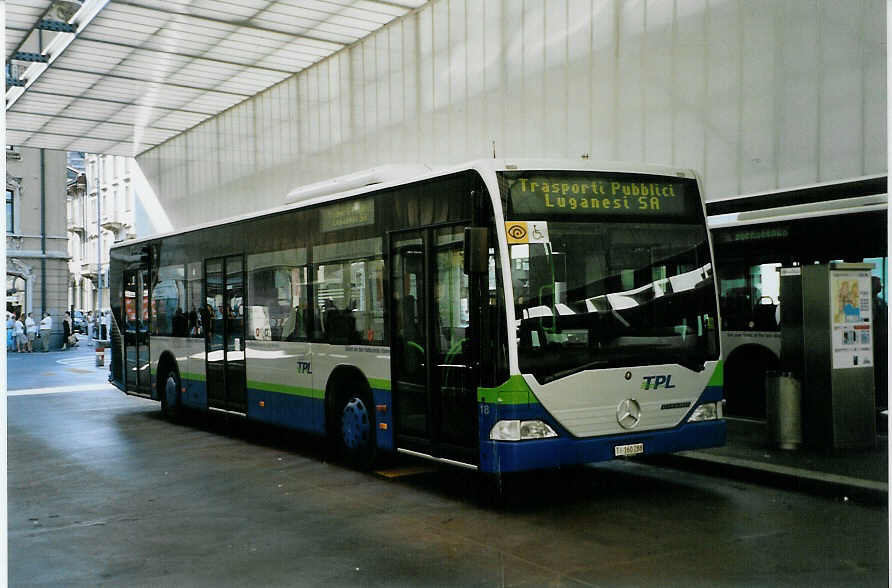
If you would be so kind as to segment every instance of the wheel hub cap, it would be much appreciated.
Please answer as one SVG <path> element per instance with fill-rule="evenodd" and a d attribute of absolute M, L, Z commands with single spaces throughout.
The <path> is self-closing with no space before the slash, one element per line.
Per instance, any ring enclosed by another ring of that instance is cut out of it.
<path fill-rule="evenodd" d="M 342 416 L 342 435 L 345 446 L 351 449 L 354 449 L 368 442 L 369 432 L 370 428 L 368 411 L 361 400 L 357 398 L 354 398 L 345 405 Z"/>

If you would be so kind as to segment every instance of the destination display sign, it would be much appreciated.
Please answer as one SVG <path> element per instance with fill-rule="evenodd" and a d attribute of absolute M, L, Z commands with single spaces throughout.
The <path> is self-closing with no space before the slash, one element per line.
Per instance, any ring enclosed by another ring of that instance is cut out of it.
<path fill-rule="evenodd" d="M 612 174 L 575 172 L 571 174 L 540 172 L 503 173 L 512 217 L 565 216 L 632 217 L 636 219 L 651 218 L 668 218 L 677 219 L 686 217 L 699 218 L 697 212 L 700 206 L 695 179 L 633 174 Z"/>
<path fill-rule="evenodd" d="M 370 199 L 356 200 L 331 205 L 320 210 L 320 231 L 326 232 L 373 224 L 375 219 L 374 212 L 374 201 Z"/>

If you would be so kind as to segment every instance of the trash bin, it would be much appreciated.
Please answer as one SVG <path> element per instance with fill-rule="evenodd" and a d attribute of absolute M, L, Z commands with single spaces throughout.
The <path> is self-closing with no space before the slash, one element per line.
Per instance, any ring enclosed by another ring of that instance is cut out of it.
<path fill-rule="evenodd" d="M 801 409 L 802 397 L 801 384 L 790 372 L 783 372 L 769 371 L 766 375 L 766 414 L 769 437 L 770 441 L 782 449 L 788 450 L 797 449 L 802 443 L 802 413 Z"/>
<path fill-rule="evenodd" d="M 103 346 L 98 346 L 96 349 L 96 367 L 100 367 L 104 366 L 105 352 Z"/>

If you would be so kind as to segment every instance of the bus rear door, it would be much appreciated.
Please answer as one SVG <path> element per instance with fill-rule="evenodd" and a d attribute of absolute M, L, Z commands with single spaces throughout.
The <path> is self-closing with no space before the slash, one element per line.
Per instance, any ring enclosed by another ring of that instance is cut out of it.
<path fill-rule="evenodd" d="M 205 260 L 205 284 L 206 292 L 203 319 L 209 322 L 205 330 L 206 344 L 206 371 L 208 407 L 239 413 L 247 413 L 245 373 L 244 268 L 243 257 L 239 255 Z"/>
<path fill-rule="evenodd" d="M 123 301 L 124 361 L 125 385 L 127 391 L 148 397 L 151 393 L 151 378 L 149 363 L 148 313 L 149 303 L 149 284 L 148 269 L 124 270 L 123 281 Z"/>

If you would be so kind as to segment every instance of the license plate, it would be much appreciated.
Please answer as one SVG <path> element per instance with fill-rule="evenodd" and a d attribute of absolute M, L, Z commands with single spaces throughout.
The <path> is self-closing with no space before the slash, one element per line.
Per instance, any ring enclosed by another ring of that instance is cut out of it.
<path fill-rule="evenodd" d="M 623 445 L 615 446 L 615 456 L 618 457 L 626 456 L 630 456 L 643 453 L 643 443 L 637 443 L 635 444 Z"/>

